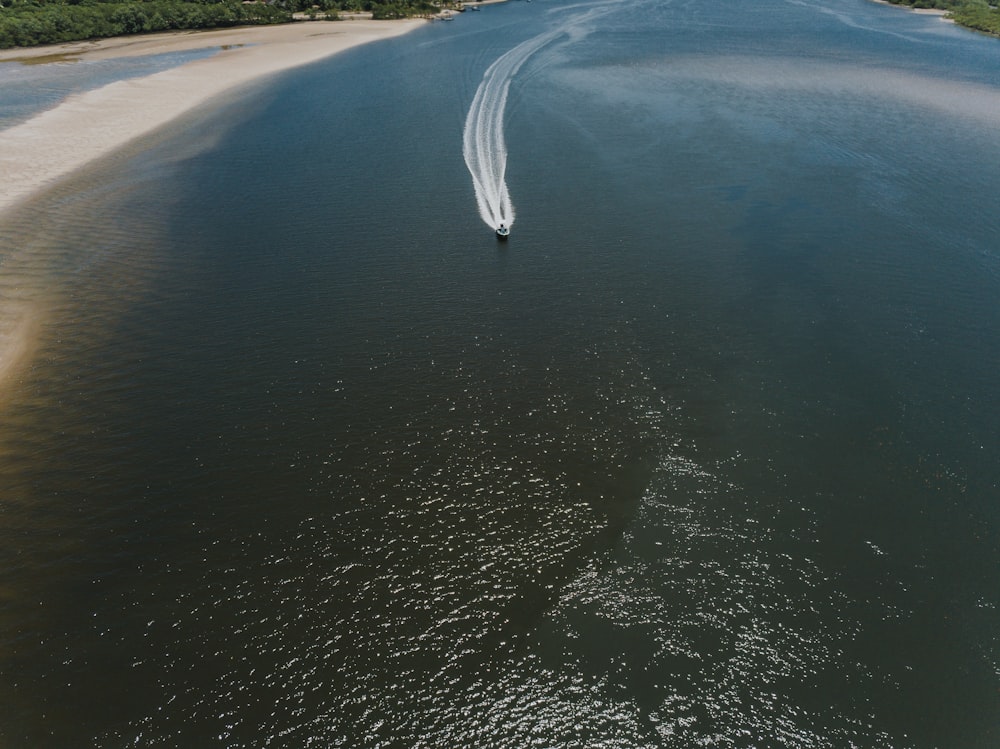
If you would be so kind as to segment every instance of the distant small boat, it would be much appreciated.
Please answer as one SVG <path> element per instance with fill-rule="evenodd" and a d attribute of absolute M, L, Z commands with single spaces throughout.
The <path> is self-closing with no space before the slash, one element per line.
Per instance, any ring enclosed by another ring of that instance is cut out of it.
<path fill-rule="evenodd" d="M 496 229 L 496 233 L 497 237 L 501 240 L 505 240 L 509 237 L 510 229 L 505 224 L 501 223 L 499 227 Z"/>

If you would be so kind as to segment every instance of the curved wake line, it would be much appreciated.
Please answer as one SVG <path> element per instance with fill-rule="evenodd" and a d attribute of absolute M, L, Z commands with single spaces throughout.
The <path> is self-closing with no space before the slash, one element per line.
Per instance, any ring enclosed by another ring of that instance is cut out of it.
<path fill-rule="evenodd" d="M 510 83 L 513 77 L 532 54 L 565 32 L 561 28 L 537 36 L 515 47 L 500 57 L 487 69 L 475 95 L 466 119 L 463 135 L 463 154 L 473 180 L 479 212 L 484 222 L 495 230 L 502 224 L 509 226 L 514 223 L 515 213 L 505 180 L 507 153 L 503 127 L 503 121 Z"/>

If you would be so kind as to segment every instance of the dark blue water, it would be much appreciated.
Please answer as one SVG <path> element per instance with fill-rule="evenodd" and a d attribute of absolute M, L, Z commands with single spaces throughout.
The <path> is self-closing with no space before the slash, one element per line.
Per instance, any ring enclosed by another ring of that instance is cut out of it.
<path fill-rule="evenodd" d="M 221 112 L 200 112 L 147 152 L 77 177 L 9 219 L 0 249 L 5 308 L 36 322 L 37 346 L 5 396 L 0 437 L 0 736 L 6 746 L 695 747 L 995 747 L 1000 736 L 1000 529 L 996 372 L 1000 366 L 1000 140 L 1000 43 L 930 18 L 860 1 L 565 4 L 541 1 L 492 7 L 292 73 Z M 518 221 L 503 245 L 480 217 L 462 146 L 463 124 L 484 70 L 517 45 L 558 28 L 565 30 L 527 58 L 511 81 L 505 112 L 506 182 Z"/>

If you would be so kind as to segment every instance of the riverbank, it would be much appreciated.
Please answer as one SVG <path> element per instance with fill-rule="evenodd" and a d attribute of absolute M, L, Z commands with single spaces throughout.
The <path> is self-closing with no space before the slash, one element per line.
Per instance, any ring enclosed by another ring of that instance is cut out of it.
<path fill-rule="evenodd" d="M 948 16 L 949 11 L 935 8 L 917 8 L 911 5 L 901 2 L 891 2 L 888 0 L 870 0 L 873 2 L 880 4 L 908 10 L 918 14 L 933 15 L 941 17 L 941 19 L 953 23 L 953 19 Z"/>
<path fill-rule="evenodd" d="M 404 34 L 426 22 L 411 19 L 398 21 L 319 22 L 134 36 L 0 52 L 0 64 L 40 64 L 95 61 L 219 47 L 217 54 L 145 77 L 118 82 L 68 98 L 53 108 L 0 133 L 0 216 L 32 198 L 62 179 L 144 137 L 194 109 L 254 81 L 340 52 L 355 46 Z M 41 306 L 30 304 L 15 266 L 6 257 L 4 278 L 0 278 L 0 408 L 5 404 L 7 387 L 32 359 L 41 323 Z"/>
<path fill-rule="evenodd" d="M 924 8 L 914 7 L 914 0 L 900 0 L 894 3 L 887 0 L 871 0 L 879 3 L 904 8 L 916 13 L 940 16 L 943 21 L 950 22 L 962 27 L 996 37 L 1000 37 L 1000 8 L 983 3 L 961 2 L 946 3 L 947 8 Z"/>
<path fill-rule="evenodd" d="M 0 52 L 0 62 L 29 64 L 37 63 L 97 60 L 219 47 L 216 55 L 142 78 L 121 81 L 71 97 L 26 122 L 0 132 L 0 170 L 5 175 L 0 187 L 0 214 L 84 166 L 119 149 L 221 95 L 259 79 L 312 62 L 362 44 L 401 35 L 425 23 L 417 18 L 395 21 L 366 21 L 301 23 L 123 37 Z"/>

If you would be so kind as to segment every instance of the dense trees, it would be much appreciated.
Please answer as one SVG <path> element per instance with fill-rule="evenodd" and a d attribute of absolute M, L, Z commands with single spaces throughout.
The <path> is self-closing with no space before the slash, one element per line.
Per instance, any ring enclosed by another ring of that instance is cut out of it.
<path fill-rule="evenodd" d="M 241 25 L 284 23 L 292 21 L 294 12 L 319 10 L 335 17 L 335 11 L 371 11 L 374 18 L 398 18 L 438 10 L 429 0 L 270 0 L 266 2 L 242 2 L 238 0 L 0 0 L 0 48 L 26 46 L 176 29 L 212 28 Z"/>
<path fill-rule="evenodd" d="M 892 3 L 922 9 L 938 9 L 948 11 L 951 18 L 961 25 L 996 35 L 1000 35 L 1000 8 L 995 4 L 990 5 L 990 0 L 887 0 Z"/>
<path fill-rule="evenodd" d="M 995 5 L 991 6 L 984 0 L 969 0 L 953 11 L 951 15 L 956 22 L 964 26 L 1000 36 L 1000 7 Z"/>
<path fill-rule="evenodd" d="M 383 0 L 276 0 L 276 3 L 293 11 L 308 11 L 314 9 L 326 12 L 371 12 L 375 19 L 402 18 L 417 15 L 434 13 L 440 10 L 443 5 L 451 4 L 450 0 L 446 2 L 439 0 Z"/>
<path fill-rule="evenodd" d="M 235 0 L 221 0 L 210 2 L 194 2 L 183 0 L 147 0 L 140 2 L 101 2 L 93 0 L 71 0 L 67 3 L 41 0 L 0 0 L 0 48 L 24 46 L 174 29 L 207 28 L 253 24 L 283 23 L 291 20 L 291 12 L 276 6 L 256 3 L 244 4 Z"/>
<path fill-rule="evenodd" d="M 376 19 L 395 18 L 434 12 L 443 4 L 440 0 L 268 0 L 264 2 L 242 2 L 238 0 L 0 0 L 0 48 L 41 44 L 155 31 L 289 22 L 296 11 L 317 12 L 334 18 L 338 11 L 369 11 Z M 888 0 L 893 3 L 919 8 L 936 8 L 949 11 L 955 21 L 965 26 L 1000 36 L 1000 8 L 990 3 L 998 0 Z"/>

